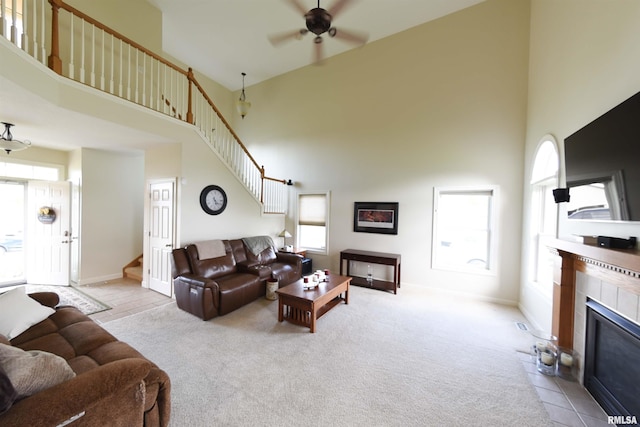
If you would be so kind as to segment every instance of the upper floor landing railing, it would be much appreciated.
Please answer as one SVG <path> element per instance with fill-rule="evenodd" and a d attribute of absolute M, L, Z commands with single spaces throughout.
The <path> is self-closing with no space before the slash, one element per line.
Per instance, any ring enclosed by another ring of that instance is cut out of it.
<path fill-rule="evenodd" d="M 285 213 L 287 206 L 287 190 L 285 180 L 267 177 L 263 166 L 258 164 L 195 77 L 191 68 L 185 69 L 172 63 L 112 29 L 59 0 L 0 0 L 0 33 L 31 56 L 60 75 L 194 125 L 208 144 L 227 165 L 253 196 L 262 203 L 264 213 Z"/>

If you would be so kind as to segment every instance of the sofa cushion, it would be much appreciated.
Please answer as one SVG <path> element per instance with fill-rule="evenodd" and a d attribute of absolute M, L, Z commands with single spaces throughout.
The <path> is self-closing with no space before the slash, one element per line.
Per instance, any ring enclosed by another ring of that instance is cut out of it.
<path fill-rule="evenodd" d="M 186 249 L 194 274 L 209 279 L 216 279 L 222 276 L 234 273 L 237 271 L 235 259 L 227 240 L 225 243 L 225 256 L 206 259 L 201 258 L 195 245 L 188 245 Z"/>
<path fill-rule="evenodd" d="M 41 305 L 33 299 L 27 296 L 24 287 L 19 287 L 0 295 L 0 334 L 4 335 L 10 340 L 19 335 L 32 326 L 44 320 L 56 311 L 52 308 Z"/>
<path fill-rule="evenodd" d="M 242 273 L 221 277 L 217 281 L 220 292 L 220 301 L 219 314 L 222 315 L 228 314 L 234 310 L 243 306 L 266 294 L 266 287 L 264 282 L 256 275 Z"/>
<path fill-rule="evenodd" d="M 9 378 L 6 374 L 1 365 L 0 368 L 0 415 L 10 409 L 13 404 L 13 402 L 17 399 L 18 395 Z"/>
<path fill-rule="evenodd" d="M 274 247 L 270 246 L 265 249 L 256 255 L 249 251 L 247 251 L 247 259 L 250 263 L 254 262 L 263 265 L 269 265 L 276 260 L 276 252 Z"/>
<path fill-rule="evenodd" d="M 37 350 L 29 351 L 25 351 L 19 348 L 4 344 L 0 344 L 0 366 L 4 371 L 11 382 L 19 398 L 26 397 L 61 383 L 74 377 L 75 373 L 63 358 L 47 352 Z"/>

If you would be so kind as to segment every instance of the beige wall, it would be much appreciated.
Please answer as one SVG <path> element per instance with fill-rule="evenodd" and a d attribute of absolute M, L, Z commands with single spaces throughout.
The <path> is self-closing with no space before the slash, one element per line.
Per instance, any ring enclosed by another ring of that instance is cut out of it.
<path fill-rule="evenodd" d="M 142 253 L 144 189 L 144 156 L 140 153 L 118 153 L 92 149 L 82 149 L 82 170 L 81 187 L 82 193 L 81 216 L 82 220 L 80 232 L 81 246 L 80 260 L 81 284 L 91 283 L 121 277 L 123 267 Z"/>
<path fill-rule="evenodd" d="M 247 97 L 254 104 L 248 116 L 233 123 L 252 153 L 267 164 L 267 173 L 292 179 L 297 183 L 294 191 L 331 191 L 329 257 L 313 255 L 314 267 L 327 267 L 337 271 L 340 250 L 351 248 L 400 253 L 402 257 L 402 281 L 467 294 L 478 297 L 516 303 L 519 293 L 522 186 L 527 86 L 529 1 L 491 0 L 331 59 L 323 66 L 310 66 L 247 88 Z M 432 225 L 433 189 L 437 186 L 475 186 L 494 185 L 499 187 L 500 197 L 497 213 L 499 218 L 497 274 L 488 276 L 439 271 L 430 268 Z M 352 232 L 354 201 L 399 201 L 399 235 L 393 236 Z M 294 216 L 287 217 L 288 228 L 293 230 Z"/>
<path fill-rule="evenodd" d="M 110 0 L 106 1 L 86 0 L 65 0 L 65 2 L 76 9 L 108 26 L 128 38 L 140 44 L 158 55 L 162 53 L 162 13 L 146 0 Z"/>
<path fill-rule="evenodd" d="M 533 322 L 550 331 L 551 315 L 550 282 L 539 286 L 528 282 L 527 260 L 529 256 L 527 244 L 528 213 L 530 192 L 527 184 L 536 148 L 545 134 L 553 134 L 561 147 L 561 183 L 564 184 L 563 139 L 640 90 L 640 5 L 636 0 L 622 0 L 611 2 L 596 0 L 533 0 L 531 14 L 531 35 L 526 153 L 525 188 L 525 227 L 523 231 L 523 266 L 521 300 L 521 308 Z M 636 223 L 619 224 L 567 221 L 565 205 L 559 204 L 559 235 L 564 238 L 573 238 L 577 235 L 609 235 L 627 238 L 640 235 L 640 225 Z"/>

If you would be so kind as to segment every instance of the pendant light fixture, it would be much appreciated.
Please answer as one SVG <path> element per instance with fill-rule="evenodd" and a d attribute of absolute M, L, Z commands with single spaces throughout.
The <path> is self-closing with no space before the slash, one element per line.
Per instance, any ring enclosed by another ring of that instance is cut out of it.
<path fill-rule="evenodd" d="M 31 142 L 26 140 L 24 141 L 14 140 L 10 129 L 15 124 L 5 122 L 1 122 L 5 127 L 5 129 L 0 137 L 0 149 L 4 150 L 8 155 L 13 151 L 19 151 L 28 148 L 31 144 Z"/>
<path fill-rule="evenodd" d="M 244 86 L 246 73 L 242 72 L 242 91 L 240 97 L 237 102 L 237 109 L 243 120 L 247 114 L 251 106 L 251 103 L 247 101 L 246 100 L 245 90 Z"/>

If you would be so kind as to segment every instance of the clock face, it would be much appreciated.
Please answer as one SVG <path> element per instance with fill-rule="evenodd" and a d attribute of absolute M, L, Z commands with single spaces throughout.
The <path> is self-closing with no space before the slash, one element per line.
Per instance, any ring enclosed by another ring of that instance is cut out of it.
<path fill-rule="evenodd" d="M 217 215 L 223 212 L 227 204 L 227 198 L 226 194 L 222 188 L 216 185 L 209 185 L 203 189 L 200 195 L 200 203 L 203 210 L 210 215 Z"/>

